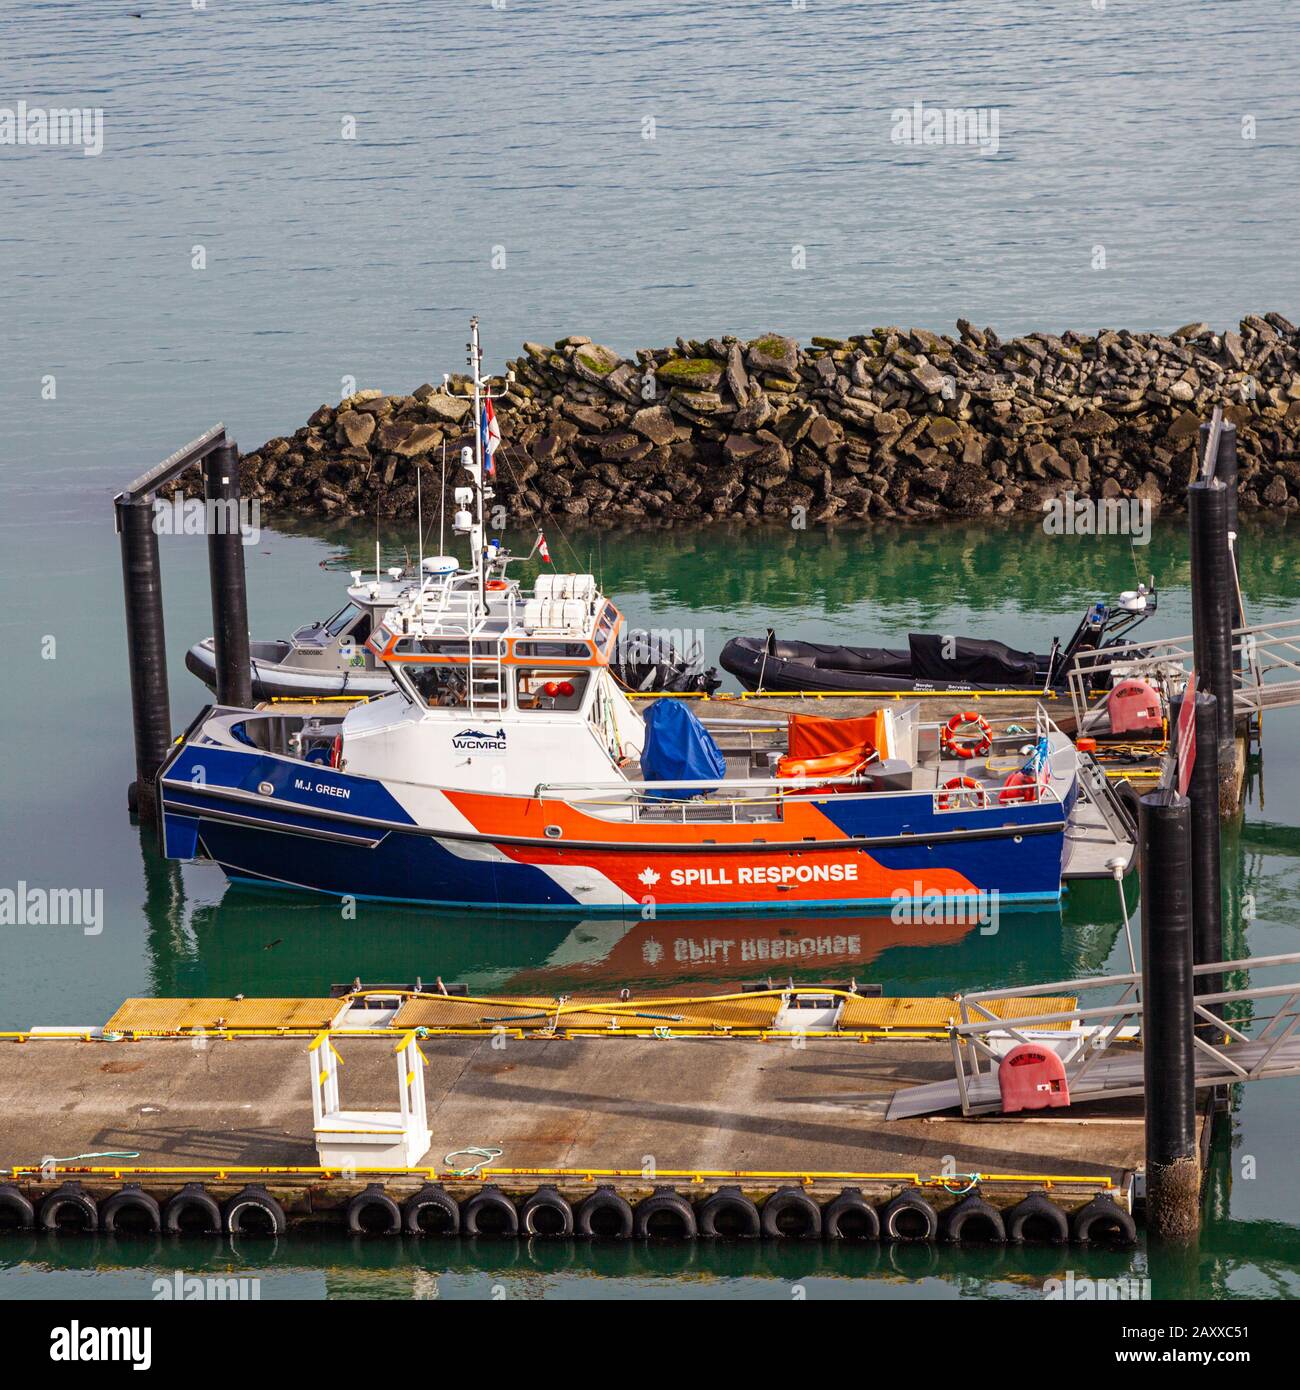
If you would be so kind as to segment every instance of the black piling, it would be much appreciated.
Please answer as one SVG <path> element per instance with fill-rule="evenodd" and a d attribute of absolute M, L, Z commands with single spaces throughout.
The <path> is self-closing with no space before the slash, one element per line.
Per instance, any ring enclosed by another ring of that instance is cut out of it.
<path fill-rule="evenodd" d="M 145 820 L 156 820 L 156 775 L 169 751 L 172 739 L 159 551 L 152 498 L 122 498 L 115 501 L 116 522 L 121 549 L 137 778 L 128 791 L 128 804 Z"/>
<path fill-rule="evenodd" d="M 1236 811 L 1236 754 L 1235 750 L 1233 629 L 1237 614 L 1236 591 L 1228 545 L 1228 490 L 1218 478 L 1191 483 L 1188 491 L 1194 658 L 1200 686 L 1215 697 L 1221 815 Z"/>
<path fill-rule="evenodd" d="M 1221 872 L 1221 838 L 1219 804 L 1219 752 L 1215 696 L 1202 692 L 1196 696 L 1196 756 L 1188 791 L 1190 801 L 1194 963 L 1199 966 L 1224 960 Z M 1210 994 L 1223 990 L 1222 975 L 1197 976 L 1196 994 Z M 1204 1028 L 1214 1031 L 1210 1024 Z"/>
<path fill-rule="evenodd" d="M 1199 1225 L 1199 1160 L 1196 1143 L 1193 1026 L 1193 933 L 1190 802 L 1172 790 L 1160 790 L 1141 797 L 1139 815 L 1142 884 L 1141 895 L 1147 1228 L 1153 1236 L 1174 1242 L 1195 1239 Z"/>
<path fill-rule="evenodd" d="M 1236 560 L 1236 571 L 1240 575 L 1240 533 L 1238 523 L 1238 479 L 1239 469 L 1236 425 L 1229 421 L 1222 421 L 1213 477 L 1220 480 L 1227 491 L 1227 526 Z M 1212 426 L 1208 421 L 1200 426 L 1200 458 L 1204 459 L 1209 443 Z M 1234 587 L 1233 601 L 1234 621 L 1235 626 L 1245 626 L 1236 585 Z"/>
<path fill-rule="evenodd" d="M 216 672 L 216 699 L 221 704 L 245 707 L 252 704 L 251 674 L 246 591 L 242 534 L 239 522 L 240 495 L 239 450 L 232 441 L 213 449 L 203 461 Z"/>

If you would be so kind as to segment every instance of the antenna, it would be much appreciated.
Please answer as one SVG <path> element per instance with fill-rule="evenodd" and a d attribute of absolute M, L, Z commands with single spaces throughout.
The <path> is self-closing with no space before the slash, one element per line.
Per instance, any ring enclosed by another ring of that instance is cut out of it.
<path fill-rule="evenodd" d="M 445 487 L 446 465 L 446 440 L 444 435 L 442 443 L 442 463 L 439 512 L 440 516 L 440 538 L 439 555 L 446 555 L 445 540 Z"/>
<path fill-rule="evenodd" d="M 424 586 L 422 506 L 421 481 L 421 472 L 418 459 L 416 463 L 417 479 L 417 550 L 421 590 Z"/>
<path fill-rule="evenodd" d="M 476 507 L 475 524 L 471 534 L 474 570 L 479 580 L 481 602 L 486 606 L 486 578 L 483 560 L 484 537 L 483 518 L 483 443 L 481 389 L 481 350 L 479 341 L 478 320 L 475 315 L 471 320 L 471 340 L 469 345 L 469 362 L 473 383 L 474 476 Z"/>

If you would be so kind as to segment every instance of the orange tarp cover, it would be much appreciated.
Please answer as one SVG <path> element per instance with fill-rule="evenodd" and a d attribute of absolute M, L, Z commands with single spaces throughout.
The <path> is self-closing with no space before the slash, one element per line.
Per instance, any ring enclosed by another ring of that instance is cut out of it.
<path fill-rule="evenodd" d="M 816 758 L 865 746 L 869 750 L 879 750 L 884 757 L 885 717 L 883 710 L 866 716 L 853 718 L 828 718 L 810 715 L 790 714 L 788 720 L 788 753 L 791 758 Z"/>

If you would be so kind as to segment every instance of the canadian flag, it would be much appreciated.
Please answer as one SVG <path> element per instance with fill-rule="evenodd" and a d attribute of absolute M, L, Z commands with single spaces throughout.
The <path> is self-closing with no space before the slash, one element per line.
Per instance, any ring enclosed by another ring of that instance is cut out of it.
<path fill-rule="evenodd" d="M 542 560 L 548 563 L 552 563 L 548 547 L 543 532 L 539 531 L 537 548 Z"/>

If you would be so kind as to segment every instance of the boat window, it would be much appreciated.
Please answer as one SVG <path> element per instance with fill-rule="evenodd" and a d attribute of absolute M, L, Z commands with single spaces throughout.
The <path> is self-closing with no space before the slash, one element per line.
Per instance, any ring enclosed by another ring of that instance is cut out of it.
<path fill-rule="evenodd" d="M 514 648 L 516 657 L 548 660 L 571 659 L 589 660 L 592 654 L 589 644 L 585 642 L 545 641 L 517 641 Z"/>
<path fill-rule="evenodd" d="M 456 666 L 411 664 L 404 667 L 404 672 L 424 704 L 429 706 L 450 707 L 466 705 L 467 684 L 465 668 Z"/>
<path fill-rule="evenodd" d="M 370 612 L 364 612 L 360 621 L 350 634 L 353 641 L 357 646 L 364 644 L 370 635 L 372 623 Z"/>
<path fill-rule="evenodd" d="M 335 637 L 344 631 L 361 614 L 361 610 L 354 604 L 349 603 L 346 607 L 329 619 L 325 625 L 326 630 L 330 636 Z"/>
<path fill-rule="evenodd" d="M 606 602 L 599 621 L 595 635 L 596 649 L 601 650 L 605 645 L 618 617 L 617 611 L 612 603 Z"/>
<path fill-rule="evenodd" d="M 469 643 L 464 640 L 442 640 L 421 638 L 416 645 L 416 649 L 421 655 L 466 658 L 469 654 Z"/>
<path fill-rule="evenodd" d="M 538 668 L 534 669 L 522 669 L 517 672 L 517 704 L 521 711 L 538 710 L 542 711 L 575 710 L 580 709 L 590 677 L 590 671 L 566 669 L 549 670 Z"/>

